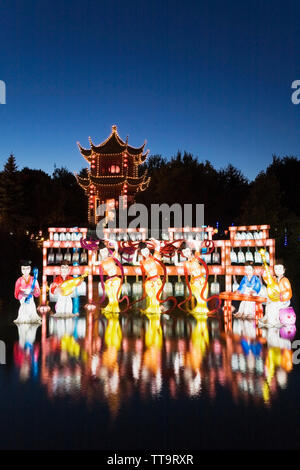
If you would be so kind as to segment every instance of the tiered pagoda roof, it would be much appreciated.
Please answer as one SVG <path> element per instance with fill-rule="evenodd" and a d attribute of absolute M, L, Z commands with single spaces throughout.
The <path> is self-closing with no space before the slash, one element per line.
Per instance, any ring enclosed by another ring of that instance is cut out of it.
<path fill-rule="evenodd" d="M 114 196 L 117 197 L 122 194 L 122 189 L 125 185 L 128 192 L 128 196 L 133 196 L 139 191 L 144 191 L 148 186 L 151 178 L 147 176 L 147 170 L 139 177 L 138 167 L 145 162 L 149 151 L 144 152 L 146 140 L 142 146 L 137 148 L 133 147 L 128 144 L 128 136 L 124 142 L 117 133 L 117 126 L 113 125 L 111 135 L 102 143 L 96 146 L 89 137 L 90 146 L 89 150 L 84 148 L 77 142 L 81 154 L 90 165 L 86 179 L 75 174 L 78 183 L 85 191 L 88 196 L 91 189 L 96 197 L 103 199 Z M 117 166 L 119 171 L 110 172 L 106 169 L 112 165 Z"/>
<path fill-rule="evenodd" d="M 81 146 L 78 141 L 77 144 L 82 155 L 90 164 L 93 154 L 96 156 L 113 156 L 121 155 L 125 153 L 129 156 L 136 156 L 135 161 L 140 164 L 141 164 L 146 160 L 149 150 L 144 153 L 144 149 L 146 144 L 146 139 L 142 146 L 138 148 L 133 147 L 128 144 L 128 136 L 125 142 L 119 137 L 117 130 L 117 126 L 113 125 L 112 128 L 112 132 L 108 138 L 102 143 L 98 145 L 94 145 L 91 138 L 89 136 L 90 148 L 86 149 Z"/>

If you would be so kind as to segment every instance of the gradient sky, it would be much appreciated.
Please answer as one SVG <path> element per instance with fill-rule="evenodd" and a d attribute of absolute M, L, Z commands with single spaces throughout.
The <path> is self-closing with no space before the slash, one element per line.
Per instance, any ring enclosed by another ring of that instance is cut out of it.
<path fill-rule="evenodd" d="M 254 0 L 233 1 L 149 0 L 0 0 L 0 79 L 7 83 L 7 105 L 0 105 L 0 167 L 12 151 L 20 167 L 40 168 L 52 174 L 54 164 L 76 171 L 86 165 L 76 146 L 76 140 L 88 148 L 88 135 L 97 145 L 109 135 L 113 124 L 117 125 L 120 136 L 124 139 L 129 135 L 129 144 L 139 147 L 146 138 L 151 154 L 159 153 L 170 158 L 178 149 L 190 151 L 201 160 L 209 159 L 216 168 L 224 167 L 230 162 L 242 170 L 251 180 L 272 161 L 272 154 L 299 156 L 300 107 L 291 103 L 291 82 L 300 78 L 299 44 L 300 32 L 300 1 Z"/>

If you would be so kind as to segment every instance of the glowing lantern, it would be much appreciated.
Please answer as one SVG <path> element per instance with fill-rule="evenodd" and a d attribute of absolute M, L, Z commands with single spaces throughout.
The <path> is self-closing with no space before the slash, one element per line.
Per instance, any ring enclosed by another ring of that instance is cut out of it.
<path fill-rule="evenodd" d="M 184 296 L 184 291 L 185 287 L 183 281 L 182 283 L 181 278 L 178 274 L 178 280 L 175 285 L 175 296 Z"/>
<path fill-rule="evenodd" d="M 171 282 L 169 282 L 168 274 L 167 273 L 166 280 L 163 290 L 163 297 L 168 297 L 168 296 L 173 294 L 173 287 Z"/>
<path fill-rule="evenodd" d="M 124 295 L 130 296 L 131 294 L 131 286 L 127 281 L 127 276 L 125 276 L 125 281 L 122 285 L 122 287 L 121 294 Z"/>
<path fill-rule="evenodd" d="M 279 315 L 280 323 L 284 325 L 294 325 L 296 322 L 296 315 L 294 309 L 291 307 L 286 307 L 288 308 L 283 308 L 279 310 Z"/>
<path fill-rule="evenodd" d="M 137 282 L 133 283 L 132 290 L 132 294 L 134 297 L 139 296 L 141 296 L 143 289 L 142 282 L 138 280 L 138 276 L 136 276 L 136 281 Z"/>
<path fill-rule="evenodd" d="M 218 281 L 217 283 L 217 275 L 215 275 L 214 278 L 214 282 L 211 284 L 210 289 L 211 294 L 219 294 L 220 292 L 220 285 Z"/>

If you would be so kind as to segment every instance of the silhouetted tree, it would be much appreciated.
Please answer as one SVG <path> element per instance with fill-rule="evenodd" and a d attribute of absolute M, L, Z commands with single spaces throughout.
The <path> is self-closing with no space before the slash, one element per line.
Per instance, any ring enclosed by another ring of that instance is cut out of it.
<path fill-rule="evenodd" d="M 15 157 L 12 153 L 5 163 L 3 171 L 0 174 L 0 218 L 2 226 L 8 231 L 16 232 L 22 230 L 24 223 L 24 206 L 22 186 L 20 180 L 20 174 L 17 168 Z"/>

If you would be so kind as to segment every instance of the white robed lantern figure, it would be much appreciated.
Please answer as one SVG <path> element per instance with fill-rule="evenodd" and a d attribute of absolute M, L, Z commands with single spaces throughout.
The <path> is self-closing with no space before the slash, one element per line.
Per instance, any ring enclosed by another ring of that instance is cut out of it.
<path fill-rule="evenodd" d="M 21 268 L 22 276 L 18 278 L 15 284 L 15 290 L 14 294 L 16 299 L 20 300 L 20 305 L 17 319 L 13 321 L 18 324 L 25 323 L 41 323 L 42 321 L 36 310 L 36 306 L 34 301 L 34 297 L 40 297 L 40 289 L 37 277 L 38 277 L 38 271 L 35 267 L 34 272 L 34 276 L 30 275 L 31 269 L 31 261 L 23 260 L 20 262 Z"/>
<path fill-rule="evenodd" d="M 60 287 L 63 282 L 74 278 L 70 274 L 70 267 L 68 261 L 63 261 L 60 267 L 60 275 L 56 276 L 50 288 L 52 294 L 57 296 L 57 301 L 55 307 L 56 312 L 54 316 L 58 317 L 67 316 L 73 316 L 73 308 L 72 297 L 71 299 L 72 294 L 67 295 L 63 295 L 61 291 Z"/>

